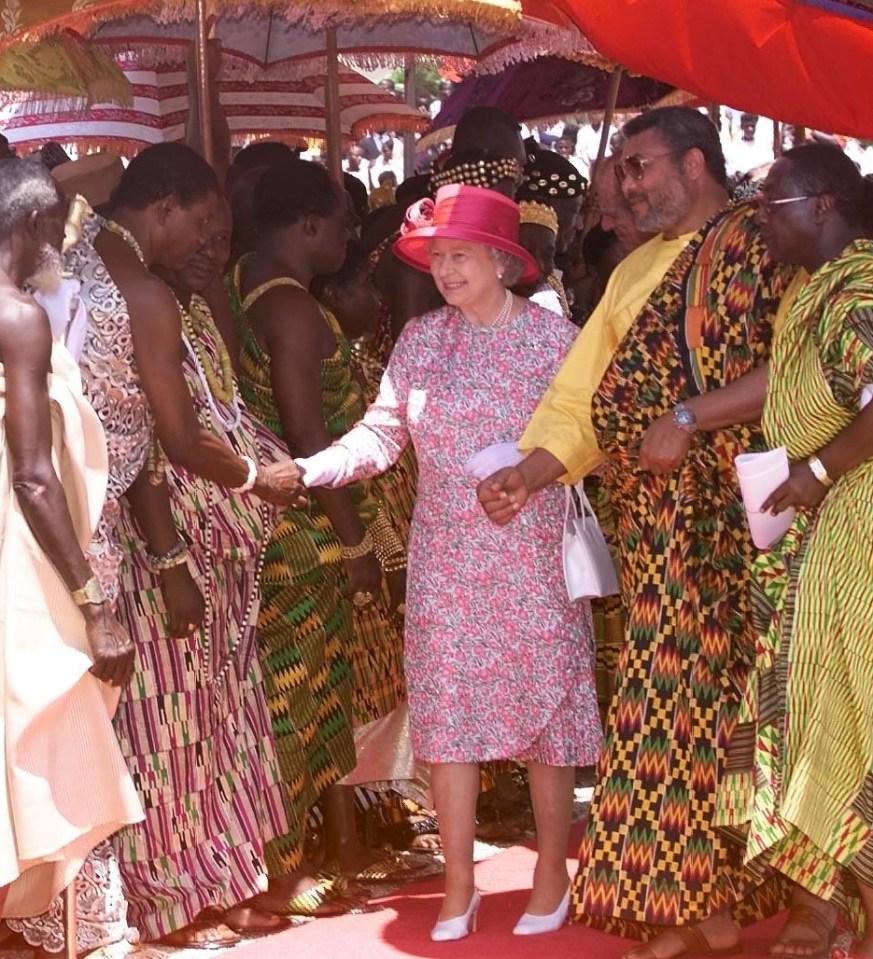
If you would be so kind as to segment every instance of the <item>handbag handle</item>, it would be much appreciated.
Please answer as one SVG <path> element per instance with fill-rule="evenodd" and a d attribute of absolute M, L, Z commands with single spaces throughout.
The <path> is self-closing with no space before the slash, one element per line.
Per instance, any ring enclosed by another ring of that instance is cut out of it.
<path fill-rule="evenodd" d="M 570 518 L 572 510 L 573 517 L 581 519 L 584 527 L 589 517 L 596 522 L 596 515 L 584 491 L 583 484 L 581 480 L 577 485 L 566 485 L 566 496 L 565 525 Z M 578 509 L 573 496 L 574 490 L 578 498 Z"/>

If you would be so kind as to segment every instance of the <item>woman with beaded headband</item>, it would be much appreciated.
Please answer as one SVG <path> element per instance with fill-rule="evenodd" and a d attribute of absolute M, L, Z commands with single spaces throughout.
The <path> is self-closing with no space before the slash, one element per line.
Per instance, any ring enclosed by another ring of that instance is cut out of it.
<path fill-rule="evenodd" d="M 576 335 L 571 323 L 511 293 L 511 285 L 537 280 L 537 264 L 518 242 L 518 207 L 496 191 L 455 184 L 412 206 L 394 252 L 417 269 L 429 270 L 447 306 L 409 322 L 395 347 L 377 398 L 360 423 L 326 449 L 301 461 L 307 486 L 335 488 L 386 471 L 410 442 L 417 450 L 420 480 L 410 539 L 405 661 L 413 742 L 417 758 L 429 764 L 446 865 L 446 891 L 439 917 L 430 934 L 434 942 L 461 939 L 474 930 L 481 897 L 474 887 L 473 851 L 480 762 L 513 759 L 527 761 L 537 828 L 538 858 L 529 904 L 513 932 L 526 936 L 556 930 L 566 921 L 570 901 L 566 857 L 576 765 L 593 763 L 600 745 L 600 731 L 593 686 L 590 608 L 568 602 L 559 557 L 564 497 L 559 493 L 537 500 L 538 515 L 510 537 L 495 533 L 477 506 L 475 477 L 489 475 L 503 459 L 514 461 L 518 431 Z"/>
<path fill-rule="evenodd" d="M 265 667 L 284 696 L 270 702 L 285 782 L 301 799 L 301 816 L 318 800 L 333 827 L 325 827 L 326 859 L 362 879 L 400 869 L 400 862 L 371 865 L 369 855 L 355 840 L 353 790 L 337 780 L 351 772 L 357 758 L 346 750 L 322 775 L 309 775 L 304 788 L 298 784 L 299 774 L 293 749 L 298 725 L 307 710 L 305 683 L 322 681 L 306 675 L 312 664 L 298 653 L 313 646 L 331 663 L 345 650 L 352 667 L 353 683 L 337 689 L 334 701 L 354 725 L 359 751 L 352 783 L 394 782 L 414 777 L 405 718 L 405 685 L 402 673 L 402 611 L 405 549 L 366 483 L 344 492 L 318 494 L 307 512 L 287 512 L 269 543 L 259 628 L 259 644 Z M 232 285 L 242 332 L 241 389 L 251 411 L 295 454 L 315 452 L 351 426 L 363 413 L 362 388 L 352 373 L 349 346 L 335 318 L 308 291 L 314 275 L 334 273 L 342 264 L 350 231 L 344 193 L 320 165 L 295 159 L 265 171 L 254 189 L 253 210 L 260 238 L 255 250 L 236 264 Z M 270 849 L 277 868 L 299 867 L 298 839 L 289 834 Z"/>

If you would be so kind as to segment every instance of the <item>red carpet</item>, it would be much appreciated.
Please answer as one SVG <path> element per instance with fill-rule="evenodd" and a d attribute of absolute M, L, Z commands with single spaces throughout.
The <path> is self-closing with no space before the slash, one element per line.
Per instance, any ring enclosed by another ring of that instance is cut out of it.
<path fill-rule="evenodd" d="M 405 887 L 397 893 L 378 901 L 385 908 L 375 913 L 317 920 L 265 939 L 248 941 L 227 954 L 235 959 L 292 959 L 395 959 L 399 957 L 433 957 L 437 959 L 573 959 L 616 959 L 633 944 L 575 924 L 555 933 L 531 937 L 514 937 L 510 931 L 525 905 L 535 860 L 534 850 L 517 845 L 476 866 L 477 886 L 484 892 L 477 933 L 459 942 L 431 943 L 428 933 L 438 913 L 442 884 L 441 877 Z M 782 919 L 776 918 L 743 933 L 744 959 L 768 959 L 767 945 L 779 931 Z"/>

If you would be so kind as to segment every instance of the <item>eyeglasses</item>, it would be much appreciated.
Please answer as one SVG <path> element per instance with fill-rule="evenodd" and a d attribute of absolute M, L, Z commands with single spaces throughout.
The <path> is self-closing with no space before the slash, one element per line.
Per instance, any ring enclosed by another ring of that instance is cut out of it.
<path fill-rule="evenodd" d="M 614 173 L 620 185 L 626 177 L 629 173 L 635 180 L 642 180 L 645 174 L 646 167 L 658 159 L 686 152 L 683 150 L 674 150 L 647 158 L 636 154 L 632 154 L 617 162 L 614 167 Z"/>
<path fill-rule="evenodd" d="M 791 197 L 774 199 L 770 199 L 762 194 L 758 194 L 755 198 L 759 210 L 769 217 L 774 211 L 773 207 L 790 204 L 810 199 L 817 198 L 819 194 L 805 195 Z"/>

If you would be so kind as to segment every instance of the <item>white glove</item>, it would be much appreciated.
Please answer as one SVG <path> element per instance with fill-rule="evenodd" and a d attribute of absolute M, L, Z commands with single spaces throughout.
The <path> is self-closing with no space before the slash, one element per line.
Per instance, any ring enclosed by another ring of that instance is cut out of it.
<path fill-rule="evenodd" d="M 309 457 L 295 459 L 296 464 L 303 470 L 303 482 L 306 487 L 322 486 L 331 487 L 343 476 L 348 466 L 349 454 L 348 450 L 338 445 L 333 445 Z"/>
<path fill-rule="evenodd" d="M 481 482 L 502 468 L 517 466 L 525 457 L 518 451 L 516 443 L 510 442 L 499 442 L 491 445 L 481 450 L 469 458 L 464 465 L 464 473 Z"/>

